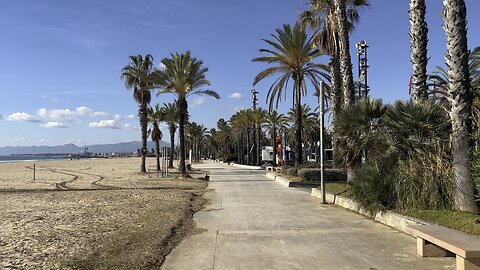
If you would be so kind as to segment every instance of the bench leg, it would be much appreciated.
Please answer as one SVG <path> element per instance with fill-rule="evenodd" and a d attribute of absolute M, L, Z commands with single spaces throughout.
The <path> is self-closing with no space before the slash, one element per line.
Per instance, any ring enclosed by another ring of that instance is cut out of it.
<path fill-rule="evenodd" d="M 456 269 L 459 270 L 480 270 L 480 258 L 468 259 L 468 260 L 460 256 L 456 255 Z"/>
<path fill-rule="evenodd" d="M 447 255 L 447 251 L 421 238 L 417 237 L 417 253 L 419 256 L 426 257 L 446 257 Z"/>

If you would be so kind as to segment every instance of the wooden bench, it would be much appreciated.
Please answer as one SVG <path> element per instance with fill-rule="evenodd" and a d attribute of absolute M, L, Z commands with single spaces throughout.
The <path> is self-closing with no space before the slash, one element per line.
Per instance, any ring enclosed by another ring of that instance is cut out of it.
<path fill-rule="evenodd" d="M 444 257 L 450 254 L 455 254 L 456 258 L 456 270 L 480 270 L 480 238 L 475 236 L 466 234 L 455 230 L 435 225 L 407 225 L 406 231 L 416 236 L 417 240 L 417 254 L 423 257 Z"/>

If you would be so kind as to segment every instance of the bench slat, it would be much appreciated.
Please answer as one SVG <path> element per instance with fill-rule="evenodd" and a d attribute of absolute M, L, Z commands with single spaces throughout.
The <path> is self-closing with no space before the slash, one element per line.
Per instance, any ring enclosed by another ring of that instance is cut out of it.
<path fill-rule="evenodd" d="M 406 231 L 411 233 L 434 244 L 450 251 L 464 258 L 480 258 L 480 238 L 472 235 L 470 235 L 451 229 L 435 225 L 409 225 L 406 227 Z"/>

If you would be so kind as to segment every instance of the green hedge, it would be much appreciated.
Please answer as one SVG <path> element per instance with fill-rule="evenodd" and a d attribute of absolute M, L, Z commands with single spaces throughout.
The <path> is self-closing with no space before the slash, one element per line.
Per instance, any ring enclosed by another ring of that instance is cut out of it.
<path fill-rule="evenodd" d="M 340 169 L 325 169 L 324 174 L 324 181 L 341 182 L 345 182 L 347 179 L 345 171 Z M 306 168 L 298 170 L 298 176 L 302 178 L 305 181 L 320 181 L 321 173 L 321 169 L 315 168 Z"/>

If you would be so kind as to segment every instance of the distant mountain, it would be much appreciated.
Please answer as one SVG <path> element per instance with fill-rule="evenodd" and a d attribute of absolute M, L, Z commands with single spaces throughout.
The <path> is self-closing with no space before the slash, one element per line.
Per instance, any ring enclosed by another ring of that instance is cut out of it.
<path fill-rule="evenodd" d="M 141 142 L 137 141 L 133 141 L 131 142 L 125 142 L 113 144 L 107 144 L 87 145 L 83 147 L 80 147 L 73 144 L 69 144 L 57 146 L 12 146 L 0 147 L 0 155 L 27 154 L 77 154 L 85 150 L 85 148 L 88 148 L 88 152 L 93 153 L 125 153 L 136 152 L 141 146 Z M 150 152 L 154 147 L 154 143 L 148 140 L 147 146 Z M 164 141 L 160 141 L 160 147 L 169 146 L 171 145 Z"/>

